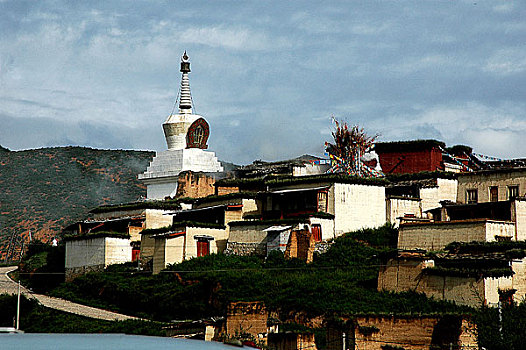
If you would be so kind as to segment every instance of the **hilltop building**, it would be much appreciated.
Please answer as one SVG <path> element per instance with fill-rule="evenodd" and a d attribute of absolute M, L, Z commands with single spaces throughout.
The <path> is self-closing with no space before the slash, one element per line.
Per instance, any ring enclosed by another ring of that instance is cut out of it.
<path fill-rule="evenodd" d="M 169 197 L 173 197 L 177 194 L 178 180 L 179 173 L 186 171 L 213 173 L 223 172 L 223 169 L 214 152 L 206 151 L 208 138 L 210 133 L 209 125 L 203 117 L 193 113 L 193 105 L 189 82 L 190 64 L 186 50 L 181 59 L 181 70 L 182 76 L 179 94 L 179 105 L 178 114 L 171 114 L 163 124 L 163 128 L 168 149 L 157 154 L 145 172 L 138 176 L 147 186 L 147 198 L 160 200 Z"/>
<path fill-rule="evenodd" d="M 382 170 L 385 174 L 399 174 L 416 173 L 426 171 L 442 171 L 458 173 L 487 169 L 491 167 L 487 162 L 480 161 L 472 152 L 471 146 L 458 145 L 446 148 L 445 142 L 429 139 L 423 140 L 397 141 L 395 142 L 376 142 L 374 150 L 378 155 L 379 160 Z M 375 166 L 371 162 L 367 162 L 369 166 Z"/>

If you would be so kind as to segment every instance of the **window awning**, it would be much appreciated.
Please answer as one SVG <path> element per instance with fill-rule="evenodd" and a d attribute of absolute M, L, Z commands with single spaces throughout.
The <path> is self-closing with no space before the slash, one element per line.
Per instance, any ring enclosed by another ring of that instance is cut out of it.
<path fill-rule="evenodd" d="M 269 232 L 273 231 L 276 232 L 281 232 L 289 229 L 293 226 L 272 226 L 268 228 L 263 230 L 265 232 Z"/>
<path fill-rule="evenodd" d="M 215 239 L 214 237 L 207 235 L 195 235 L 192 237 L 196 240 L 203 240 L 210 241 Z"/>
<path fill-rule="evenodd" d="M 307 188 L 287 189 L 284 190 L 270 191 L 271 194 L 280 194 L 296 192 L 315 191 L 324 190 L 328 190 L 329 188 L 329 186 L 320 186 L 322 187 Z"/>

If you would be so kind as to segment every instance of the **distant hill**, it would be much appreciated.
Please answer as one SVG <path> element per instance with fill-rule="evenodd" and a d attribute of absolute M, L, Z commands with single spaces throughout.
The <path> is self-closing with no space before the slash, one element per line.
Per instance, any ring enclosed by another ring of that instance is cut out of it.
<path fill-rule="evenodd" d="M 0 258 L 4 258 L 7 251 L 7 247 L 12 237 L 21 237 L 27 243 L 30 229 L 33 237 L 47 242 L 59 232 L 63 226 L 83 218 L 91 208 L 100 205 L 135 201 L 146 194 L 146 189 L 137 179 L 137 174 L 144 171 L 153 157 L 155 152 L 122 150 L 102 150 L 80 147 L 67 147 L 47 148 L 19 151 L 12 151 L 0 146 Z"/>

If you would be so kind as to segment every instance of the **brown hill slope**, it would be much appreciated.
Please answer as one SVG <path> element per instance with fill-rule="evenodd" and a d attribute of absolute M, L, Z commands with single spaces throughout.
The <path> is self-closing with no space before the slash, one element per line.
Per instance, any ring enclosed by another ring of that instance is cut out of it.
<path fill-rule="evenodd" d="M 137 174 L 144 171 L 155 152 L 120 150 L 102 150 L 80 147 L 67 147 L 47 148 L 19 151 L 10 151 L 0 146 L 0 258 L 4 259 L 9 243 L 13 237 L 21 237 L 27 244 L 30 230 L 33 237 L 47 242 L 59 232 L 64 225 L 80 219 L 86 215 L 89 209 L 99 205 L 134 201 L 147 194 L 145 188 L 137 179 Z"/>

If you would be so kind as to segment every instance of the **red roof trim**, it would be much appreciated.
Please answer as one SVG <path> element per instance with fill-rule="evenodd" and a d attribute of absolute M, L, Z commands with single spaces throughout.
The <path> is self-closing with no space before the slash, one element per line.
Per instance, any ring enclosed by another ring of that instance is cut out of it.
<path fill-rule="evenodd" d="M 180 232 L 175 232 L 170 234 L 165 237 L 169 238 L 172 238 L 181 236 L 186 235 L 186 231 L 182 231 Z"/>

